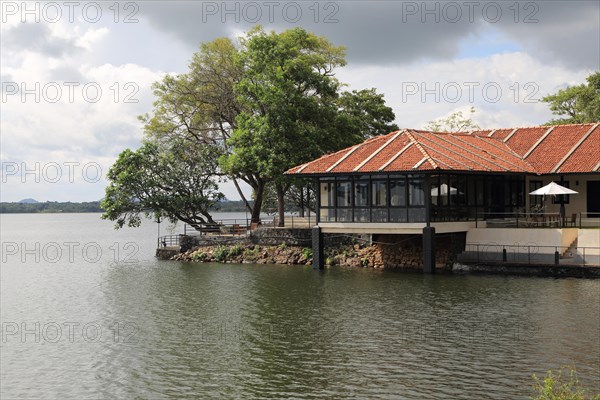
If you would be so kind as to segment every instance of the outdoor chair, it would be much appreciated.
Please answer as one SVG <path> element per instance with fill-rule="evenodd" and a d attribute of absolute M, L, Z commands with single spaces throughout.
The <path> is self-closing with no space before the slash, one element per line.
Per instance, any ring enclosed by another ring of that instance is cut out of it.
<path fill-rule="evenodd" d="M 576 213 L 572 213 L 570 220 L 568 222 L 570 226 L 576 226 L 577 219 L 577 215 Z"/>

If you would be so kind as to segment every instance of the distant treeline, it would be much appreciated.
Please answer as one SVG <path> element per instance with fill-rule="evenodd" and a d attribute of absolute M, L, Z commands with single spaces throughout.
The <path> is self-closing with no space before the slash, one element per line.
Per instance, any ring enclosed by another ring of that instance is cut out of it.
<path fill-rule="evenodd" d="M 100 206 L 100 201 L 95 201 L 91 202 L 83 202 L 79 203 L 71 202 L 44 202 L 32 203 L 4 202 L 0 202 L 0 213 L 88 213 L 94 213 L 105 212 Z M 213 208 L 213 211 L 224 212 L 241 212 L 245 211 L 243 201 L 229 201 L 221 202 Z"/>
<path fill-rule="evenodd" d="M 95 201 L 93 202 L 84 202 L 80 203 L 68 202 L 49 202 L 27 203 L 0 202 L 0 213 L 72 213 L 103 212 L 99 201 Z"/>

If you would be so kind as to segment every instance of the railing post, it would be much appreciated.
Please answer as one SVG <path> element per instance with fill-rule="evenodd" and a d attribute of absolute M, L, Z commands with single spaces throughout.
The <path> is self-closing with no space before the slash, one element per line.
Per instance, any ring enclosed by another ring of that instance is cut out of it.
<path fill-rule="evenodd" d="M 560 255 L 557 247 L 555 247 L 554 260 L 555 265 L 559 265 L 559 263 Z"/>
<path fill-rule="evenodd" d="M 531 258 L 530 245 L 527 246 L 528 250 L 528 264 L 531 264 Z"/>
<path fill-rule="evenodd" d="M 507 252 L 505 247 L 503 247 L 502 261 L 505 262 L 507 262 Z"/>

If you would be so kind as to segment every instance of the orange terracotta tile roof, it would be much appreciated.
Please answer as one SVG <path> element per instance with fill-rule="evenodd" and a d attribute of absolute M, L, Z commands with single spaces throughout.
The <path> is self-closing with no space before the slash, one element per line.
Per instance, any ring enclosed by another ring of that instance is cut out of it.
<path fill-rule="evenodd" d="M 408 129 L 404 129 L 385 135 L 371 138 L 362 143 L 319 158 L 288 170 L 286 174 L 336 174 L 392 172 L 430 171 L 514 172 L 542 174 L 600 172 L 600 123 L 580 124 L 487 130 L 453 133 L 445 133 Z"/>

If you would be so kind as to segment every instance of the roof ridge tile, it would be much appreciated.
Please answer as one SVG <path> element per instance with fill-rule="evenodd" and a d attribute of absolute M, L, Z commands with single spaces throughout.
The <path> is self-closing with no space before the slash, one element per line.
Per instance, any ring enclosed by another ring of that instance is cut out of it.
<path fill-rule="evenodd" d="M 439 167 L 429 154 L 421 145 L 416 138 L 412 135 L 410 131 L 407 130 L 407 135 L 414 143 L 417 148 L 422 153 L 429 163 L 433 168 L 434 169 L 439 169 Z M 415 131 L 412 132 L 416 133 Z"/>

